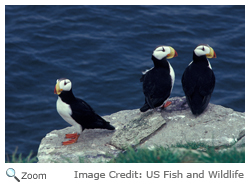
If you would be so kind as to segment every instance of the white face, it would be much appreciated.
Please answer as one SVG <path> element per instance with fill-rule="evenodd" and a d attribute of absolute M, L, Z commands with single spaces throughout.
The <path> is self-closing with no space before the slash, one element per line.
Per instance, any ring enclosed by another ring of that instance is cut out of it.
<path fill-rule="evenodd" d="M 166 58 L 169 53 L 170 55 L 171 50 L 169 46 L 160 46 L 156 48 L 153 52 L 153 56 L 159 60 L 163 59 L 165 56 Z"/>
<path fill-rule="evenodd" d="M 57 83 L 59 82 L 59 88 L 63 90 L 64 91 L 70 91 L 72 87 L 72 84 L 70 80 L 68 79 L 59 79 L 58 78 Z"/>
<path fill-rule="evenodd" d="M 197 56 L 202 56 L 210 53 L 210 47 L 207 45 L 200 45 L 196 47 L 194 51 Z"/>

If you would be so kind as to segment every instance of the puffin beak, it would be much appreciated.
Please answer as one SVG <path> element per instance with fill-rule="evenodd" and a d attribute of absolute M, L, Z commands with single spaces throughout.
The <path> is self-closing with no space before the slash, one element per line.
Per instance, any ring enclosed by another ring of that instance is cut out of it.
<path fill-rule="evenodd" d="M 54 90 L 54 94 L 60 95 L 60 93 L 62 92 L 62 88 L 61 90 L 59 86 L 59 81 L 55 86 Z"/>
<path fill-rule="evenodd" d="M 170 50 L 170 52 L 167 56 L 167 59 L 170 59 L 174 57 L 177 57 L 178 55 L 174 48 L 173 48 L 169 46 Z"/>
<path fill-rule="evenodd" d="M 212 47 L 208 47 L 210 48 L 210 53 L 205 55 L 207 56 L 205 57 L 210 58 L 216 58 L 217 57 L 215 52 L 214 51 Z"/>
<path fill-rule="evenodd" d="M 57 94 L 56 87 L 56 85 L 54 89 L 54 94 Z"/>
<path fill-rule="evenodd" d="M 177 57 L 178 55 L 177 51 L 175 51 L 174 57 Z"/>

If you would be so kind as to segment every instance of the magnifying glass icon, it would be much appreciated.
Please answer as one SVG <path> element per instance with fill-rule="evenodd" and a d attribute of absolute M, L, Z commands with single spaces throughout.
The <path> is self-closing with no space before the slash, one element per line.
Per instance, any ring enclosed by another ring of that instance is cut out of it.
<path fill-rule="evenodd" d="M 20 181 L 15 175 L 15 170 L 12 168 L 8 168 L 10 169 L 7 169 L 6 173 L 8 177 L 14 177 L 19 183 Z"/>

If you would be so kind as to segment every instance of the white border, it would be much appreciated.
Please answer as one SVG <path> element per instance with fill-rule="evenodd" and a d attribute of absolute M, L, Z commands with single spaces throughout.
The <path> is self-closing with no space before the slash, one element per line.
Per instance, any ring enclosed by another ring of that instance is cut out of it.
<path fill-rule="evenodd" d="M 246 163 L 244 164 L 186 164 L 140 164 L 108 164 L 104 163 L 98 164 L 79 164 L 75 163 L 51 164 L 35 164 L 37 163 L 29 164 L 21 164 L 5 163 L 5 137 L 5 112 L 2 110 L 3 113 L 1 117 L 1 132 L 2 130 L 1 138 L 2 142 L 1 147 L 3 148 L 1 152 L 1 180 L 6 181 L 2 183 L 16 183 L 15 179 L 6 176 L 6 170 L 13 167 L 16 171 L 16 175 L 20 180 L 22 176 L 22 172 L 33 173 L 46 173 L 47 177 L 46 182 L 61 182 L 88 183 L 88 184 L 100 182 L 118 183 L 137 182 L 150 182 L 166 183 L 191 181 L 193 184 L 198 183 L 217 183 L 225 182 L 224 179 L 208 179 L 207 177 L 203 179 L 189 179 L 185 178 L 179 179 L 160 178 L 148 179 L 144 176 L 146 171 L 158 171 L 162 172 L 166 171 L 170 171 L 174 172 L 178 170 L 183 173 L 192 172 L 200 172 L 204 170 L 206 174 L 208 171 L 227 170 L 235 171 L 236 169 L 245 174 L 244 179 L 238 179 L 236 180 L 246 184 L 249 176 L 249 161 L 246 153 Z M 37 1 L 3 0 L 5 1 L 1 1 L 1 23 L 2 27 L 1 32 L 2 37 L 1 48 L 1 53 L 2 63 L 5 63 L 5 5 L 35 4 L 38 5 L 56 5 L 59 3 L 64 5 L 97 4 L 127 4 L 135 5 L 140 4 L 151 5 L 156 3 L 159 4 L 179 4 L 186 5 L 187 2 L 191 4 L 202 4 L 207 5 L 207 1 L 163 1 L 164 0 L 156 1 L 121 1 L 117 2 L 111 1 L 77 1 L 73 0 L 69 1 L 61 1 L 45 0 L 41 2 Z M 108 173 L 113 170 L 126 173 L 130 170 L 141 172 L 143 175 L 141 179 L 120 179 L 122 178 L 113 179 L 108 177 Z M 103 172 L 106 173 L 107 178 L 98 180 L 90 179 L 78 179 L 74 178 L 74 171 L 99 173 Z M 233 2 L 227 1 L 223 1 L 213 0 L 208 2 L 214 5 L 230 4 Z M 21 180 L 22 183 L 44 183 L 44 180 Z M 245 16 L 246 24 L 246 29 L 245 33 L 249 33 L 248 24 L 248 16 L 249 8 L 246 6 L 246 18 Z M 5 109 L 5 86 L 1 100 L 2 108 Z M 248 54 L 245 55 L 246 70 L 249 69 L 249 65 Z M 3 66 L 0 79 L 5 80 L 5 66 Z M 246 133 L 249 126 L 249 121 L 248 113 L 246 113 Z M 246 5 L 246 1 L 238 0 L 237 5 Z M 248 53 L 247 48 L 248 34 L 246 34 L 246 48 L 245 53 Z M 246 81 L 246 94 L 249 94 L 248 85 Z M 250 77 L 247 71 L 245 75 L 246 80 Z M 250 112 L 247 104 L 246 106 L 246 112 Z M 248 102 L 248 96 L 246 95 L 245 101 Z M 248 146 L 248 141 L 246 141 L 246 149 Z M 245 153 L 249 152 L 247 148 Z M 230 182 L 236 179 L 230 179 Z M 229 182 L 229 178 L 225 180 Z"/>

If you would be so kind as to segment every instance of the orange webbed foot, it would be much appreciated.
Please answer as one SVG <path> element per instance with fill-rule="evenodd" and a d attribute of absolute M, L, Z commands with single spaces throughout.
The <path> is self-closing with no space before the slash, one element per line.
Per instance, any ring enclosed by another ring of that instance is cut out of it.
<path fill-rule="evenodd" d="M 67 134 L 66 133 L 65 138 L 76 138 L 78 134 L 76 133 L 72 134 Z"/>
<path fill-rule="evenodd" d="M 67 145 L 71 144 L 76 143 L 80 135 L 81 134 L 74 133 L 76 134 L 66 134 L 65 137 L 67 138 L 71 138 L 71 140 L 63 142 L 62 143 L 63 145 Z"/>
<path fill-rule="evenodd" d="M 165 108 L 169 106 L 169 104 L 170 106 L 172 102 L 171 101 L 167 101 L 163 106 L 163 108 Z"/>

